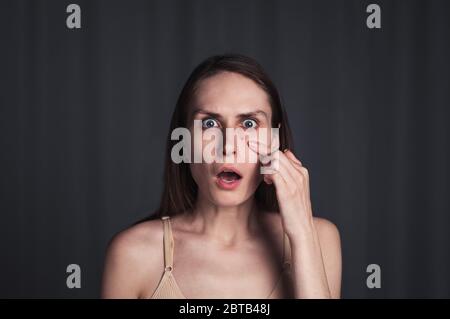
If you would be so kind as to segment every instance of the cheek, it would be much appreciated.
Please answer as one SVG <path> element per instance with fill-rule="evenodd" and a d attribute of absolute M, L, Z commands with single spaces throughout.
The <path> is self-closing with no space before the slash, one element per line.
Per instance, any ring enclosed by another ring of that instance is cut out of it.
<path fill-rule="evenodd" d="M 254 184 L 259 184 L 259 183 L 263 178 L 261 174 L 260 173 L 260 165 L 257 163 L 253 164 L 247 163 L 246 165 L 245 163 L 245 168 L 247 179 L 249 184 L 253 185 Z"/>
<path fill-rule="evenodd" d="M 208 177 L 210 174 L 208 165 L 199 163 L 192 163 L 191 165 L 190 163 L 190 168 L 191 174 L 194 180 L 199 188 L 202 188 L 208 184 Z"/>
<path fill-rule="evenodd" d="M 221 162 L 221 155 L 223 144 L 223 138 L 222 133 L 220 129 L 212 128 L 204 131 L 200 129 L 196 134 L 192 134 L 191 145 L 192 153 L 192 157 L 193 161 L 206 163 Z"/>
<path fill-rule="evenodd" d="M 202 136 L 198 134 L 191 129 L 191 161 L 193 162 L 197 162 L 199 158 L 200 159 L 201 159 L 202 151 L 202 146 L 203 142 L 202 140 Z M 197 166 L 195 165 L 191 165 L 191 171 L 194 170 L 198 170 L 198 168 L 193 166 Z"/>

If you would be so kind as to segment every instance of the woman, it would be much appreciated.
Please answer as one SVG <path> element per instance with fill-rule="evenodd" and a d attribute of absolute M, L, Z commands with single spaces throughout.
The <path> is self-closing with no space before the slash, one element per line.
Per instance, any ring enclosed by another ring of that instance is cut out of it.
<path fill-rule="evenodd" d="M 324 219 L 313 217 L 309 191 L 309 176 L 307 170 L 292 152 L 293 145 L 289 125 L 276 88 L 258 63 L 249 57 L 233 54 L 209 57 L 192 72 L 180 95 L 172 117 L 166 152 L 163 194 L 159 210 L 149 218 L 117 234 L 109 245 L 106 257 L 101 297 L 109 298 L 340 298 L 341 274 L 341 253 L 339 233 L 334 224 Z M 175 163 L 170 153 L 176 142 L 171 139 L 171 132 L 180 126 L 193 131 L 194 120 L 201 121 L 203 132 L 213 129 L 237 128 L 258 130 L 279 127 L 279 148 L 272 150 L 270 143 L 247 143 L 244 152 L 270 156 L 278 165 L 267 174 L 260 174 L 261 162 L 235 163 L 238 151 L 231 140 L 225 140 L 223 156 L 235 161 L 231 164 L 213 163 Z"/>

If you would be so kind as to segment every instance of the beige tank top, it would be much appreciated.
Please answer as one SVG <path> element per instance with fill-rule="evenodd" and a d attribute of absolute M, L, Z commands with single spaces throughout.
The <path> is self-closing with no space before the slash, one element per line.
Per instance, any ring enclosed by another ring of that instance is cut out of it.
<path fill-rule="evenodd" d="M 173 239 L 171 225 L 169 216 L 163 216 L 161 219 L 163 223 L 163 238 L 164 260 L 164 265 L 165 267 L 162 276 L 158 285 L 150 299 L 188 299 L 181 291 L 172 272 L 173 270 L 173 259 L 174 241 Z M 283 274 L 290 272 L 291 258 L 291 251 L 288 236 L 284 232 L 283 249 L 283 268 L 274 288 L 272 290 L 267 299 L 271 299 L 275 298 L 275 294 L 280 290 L 279 288 L 282 282 Z"/>

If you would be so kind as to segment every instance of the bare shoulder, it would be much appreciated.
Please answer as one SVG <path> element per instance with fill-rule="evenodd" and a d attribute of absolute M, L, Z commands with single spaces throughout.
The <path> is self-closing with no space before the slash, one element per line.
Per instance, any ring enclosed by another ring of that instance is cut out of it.
<path fill-rule="evenodd" d="M 339 240 L 340 238 L 339 231 L 337 227 L 334 223 L 327 219 L 319 217 L 313 217 L 313 219 L 314 225 L 319 235 L 320 239 L 329 240 Z"/>
<path fill-rule="evenodd" d="M 333 298 L 340 298 L 341 290 L 342 262 L 341 251 L 341 242 L 338 227 L 332 222 L 327 219 L 318 217 L 313 217 L 314 228 L 319 239 L 322 256 L 330 291 Z M 274 227 L 281 226 L 281 214 L 274 212 L 267 212 L 264 216 L 268 218 Z"/>
<path fill-rule="evenodd" d="M 325 268 L 330 290 L 333 298 L 340 298 L 342 269 L 341 242 L 339 231 L 336 225 L 327 219 L 314 217 L 314 226 L 318 235 Z"/>
<path fill-rule="evenodd" d="M 143 257 L 145 252 L 152 252 L 153 249 L 158 248 L 162 237 L 162 228 L 160 220 L 152 220 L 150 221 L 146 221 L 132 226 L 116 234 L 109 242 L 107 250 L 107 255 L 113 256 L 126 257 L 134 259 L 138 259 Z"/>
<path fill-rule="evenodd" d="M 156 220 L 146 221 L 132 226 L 116 234 L 110 241 L 107 248 L 105 260 L 102 284 L 102 298 L 138 298 L 145 294 L 147 290 L 157 285 L 163 265 L 162 236 L 162 227 L 161 220 L 157 219 Z"/>
<path fill-rule="evenodd" d="M 314 217 L 313 220 L 316 231 L 320 242 L 321 248 L 325 258 L 332 258 L 337 259 L 341 254 L 341 243 L 340 234 L 338 229 L 336 225 L 332 222 L 324 218 Z"/>

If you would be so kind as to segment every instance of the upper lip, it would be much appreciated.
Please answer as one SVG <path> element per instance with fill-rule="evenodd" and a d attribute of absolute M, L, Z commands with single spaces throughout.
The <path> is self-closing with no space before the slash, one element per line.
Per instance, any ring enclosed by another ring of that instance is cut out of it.
<path fill-rule="evenodd" d="M 243 176 L 240 171 L 236 168 L 230 165 L 223 165 L 221 166 L 220 166 L 218 171 L 217 172 L 216 176 L 220 174 L 222 172 L 233 172 L 237 174 L 241 177 L 243 177 Z"/>

